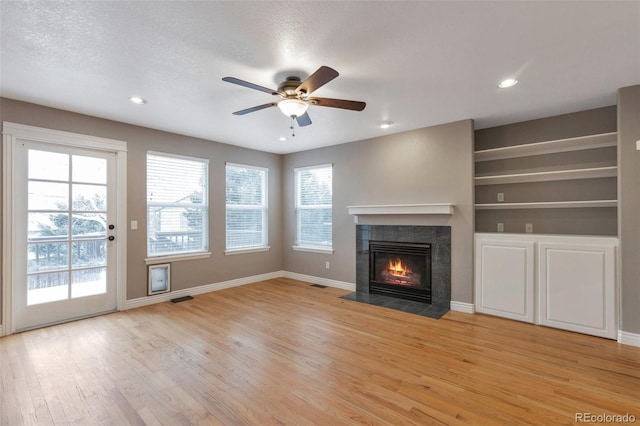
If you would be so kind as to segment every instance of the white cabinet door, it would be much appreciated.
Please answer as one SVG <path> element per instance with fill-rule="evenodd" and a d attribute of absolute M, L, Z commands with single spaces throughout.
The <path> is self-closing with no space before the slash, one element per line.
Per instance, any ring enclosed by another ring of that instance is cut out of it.
<path fill-rule="evenodd" d="M 562 329 L 609 338 L 616 338 L 615 294 L 615 245 L 595 242 L 588 242 L 577 244 L 544 241 L 538 244 L 538 258 L 539 266 L 538 281 L 539 303 L 539 324 Z"/>
<path fill-rule="evenodd" d="M 475 284 L 476 310 L 479 312 L 527 322 L 534 322 L 534 243 L 523 241 L 510 241 L 486 239 L 477 239 L 475 253 L 476 259 Z"/>

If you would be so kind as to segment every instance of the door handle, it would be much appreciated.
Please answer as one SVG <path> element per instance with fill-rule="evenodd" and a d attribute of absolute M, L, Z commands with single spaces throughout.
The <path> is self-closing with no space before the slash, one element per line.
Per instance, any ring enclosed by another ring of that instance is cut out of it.
<path fill-rule="evenodd" d="M 109 241 L 113 241 L 115 240 L 115 236 L 109 236 L 108 239 Z"/>
<path fill-rule="evenodd" d="M 111 224 L 108 226 L 108 229 L 112 230 L 115 229 L 115 225 Z"/>

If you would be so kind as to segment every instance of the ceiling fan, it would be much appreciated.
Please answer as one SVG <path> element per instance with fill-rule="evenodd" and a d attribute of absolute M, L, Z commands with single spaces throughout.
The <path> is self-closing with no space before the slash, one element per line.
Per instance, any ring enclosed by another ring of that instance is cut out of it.
<path fill-rule="evenodd" d="M 287 116 L 291 118 L 291 129 L 293 134 L 293 125 L 294 119 L 301 127 L 313 124 L 307 112 L 308 106 L 313 105 L 358 111 L 362 111 L 367 103 L 358 101 L 338 99 L 311 97 L 312 92 L 334 79 L 339 75 L 338 71 L 326 66 L 322 66 L 303 82 L 296 76 L 287 77 L 285 81 L 279 84 L 277 91 L 232 77 L 225 77 L 221 80 L 281 97 L 281 100 L 260 105 L 234 112 L 233 115 L 241 115 L 276 106 Z"/>

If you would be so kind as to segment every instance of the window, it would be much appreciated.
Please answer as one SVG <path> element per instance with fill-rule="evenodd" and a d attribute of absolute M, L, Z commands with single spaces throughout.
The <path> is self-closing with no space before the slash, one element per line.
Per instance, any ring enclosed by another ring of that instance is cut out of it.
<path fill-rule="evenodd" d="M 267 248 L 267 178 L 268 170 L 264 168 L 228 163 L 226 167 L 226 250 L 229 251 L 260 248 Z"/>
<path fill-rule="evenodd" d="M 295 185 L 296 235 L 295 248 L 328 251 L 332 250 L 332 165 L 317 166 L 294 169 L 295 179 Z"/>
<path fill-rule="evenodd" d="M 208 251 L 208 160 L 173 155 L 147 152 L 147 253 L 149 257 L 204 252 Z"/>

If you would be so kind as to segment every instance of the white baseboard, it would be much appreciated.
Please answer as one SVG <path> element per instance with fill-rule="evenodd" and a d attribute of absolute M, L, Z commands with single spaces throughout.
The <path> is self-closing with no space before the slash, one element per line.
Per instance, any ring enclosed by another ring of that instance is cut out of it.
<path fill-rule="evenodd" d="M 640 334 L 638 334 L 627 332 L 620 330 L 619 329 L 618 334 L 617 342 L 621 344 L 629 345 L 633 346 L 640 347 Z"/>
<path fill-rule="evenodd" d="M 349 291 L 356 291 L 356 287 L 355 283 L 351 283 L 324 278 L 306 275 L 287 271 L 283 271 L 283 277 L 302 281 L 309 282 L 313 284 L 323 285 L 338 288 Z"/>
<path fill-rule="evenodd" d="M 475 305 L 470 303 L 451 301 L 450 304 L 450 310 L 453 311 L 471 314 L 475 314 Z"/>
<path fill-rule="evenodd" d="M 269 273 L 247 277 L 216 283 L 174 291 L 157 295 L 127 300 L 125 304 L 125 310 L 165 302 L 175 298 L 186 296 L 192 296 L 253 283 L 282 277 L 284 273 L 282 270 Z"/>

